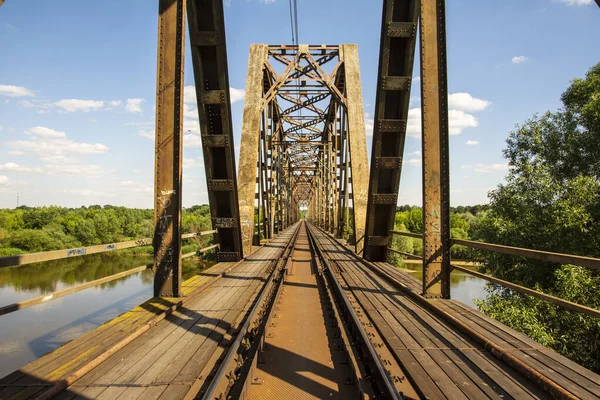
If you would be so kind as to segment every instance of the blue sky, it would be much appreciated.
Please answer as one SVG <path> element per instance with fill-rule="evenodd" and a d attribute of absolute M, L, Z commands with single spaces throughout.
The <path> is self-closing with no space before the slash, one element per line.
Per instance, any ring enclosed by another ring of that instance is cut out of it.
<path fill-rule="evenodd" d="M 82 1 L 7 0 L 0 11 L 0 208 L 15 206 L 18 191 L 21 204 L 76 206 L 100 203 L 151 208 L 153 187 L 153 138 L 156 70 L 157 0 L 130 0 Z M 499 185 L 507 171 L 502 153 L 508 133 L 533 114 L 560 107 L 560 95 L 574 77 L 581 77 L 600 57 L 600 10 L 592 0 L 447 0 L 447 24 L 451 133 L 451 205 L 463 205 L 487 202 L 487 192 Z M 358 43 L 367 127 L 372 127 L 381 17 L 381 1 L 298 0 L 300 42 L 314 44 Z M 235 140 L 239 147 L 248 51 L 251 43 L 283 44 L 291 41 L 287 0 L 228 0 L 225 8 L 229 72 Z M 194 95 L 187 90 L 184 153 L 184 206 L 208 202 Z M 421 204 L 419 86 L 414 84 L 399 203 Z M 185 85 L 193 85 L 193 75 L 187 47 Z"/>

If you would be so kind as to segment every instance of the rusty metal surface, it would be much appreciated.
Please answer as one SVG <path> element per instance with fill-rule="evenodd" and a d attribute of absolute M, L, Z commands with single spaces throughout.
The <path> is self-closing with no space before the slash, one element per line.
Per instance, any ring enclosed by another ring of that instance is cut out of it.
<path fill-rule="evenodd" d="M 364 258 L 374 261 L 385 261 L 387 256 L 387 243 L 391 241 L 389 230 L 394 228 L 394 220 L 401 172 L 411 88 L 420 0 L 383 0 L 383 6 L 378 75 L 369 184 L 369 196 L 367 209 Z"/>
<path fill-rule="evenodd" d="M 358 54 L 358 47 L 353 44 L 343 44 L 341 46 L 340 56 L 345 74 L 347 102 L 346 106 L 348 123 L 348 141 L 349 145 L 352 193 L 352 200 L 354 220 L 354 242 L 357 253 L 361 253 L 364 245 L 364 240 L 369 179 L 369 172 L 364 166 L 368 165 L 362 91 Z"/>
<path fill-rule="evenodd" d="M 264 65 L 267 59 L 267 45 L 259 44 L 252 44 L 250 50 L 245 99 L 238 173 L 239 191 L 238 197 L 243 248 L 244 254 L 250 254 L 254 232 L 255 192 L 256 188 L 258 153 L 258 149 L 260 138 L 260 131 L 262 106 Z"/>
<path fill-rule="evenodd" d="M 217 261 L 239 261 L 242 257 L 242 238 L 239 209 L 233 132 L 231 114 L 226 43 L 223 8 L 223 2 L 219 0 L 188 0 L 187 7 L 188 21 L 199 119 L 209 202 L 213 228 L 218 231 L 216 241 L 220 246 L 217 256 Z"/>
<path fill-rule="evenodd" d="M 183 88 L 185 9 L 186 0 L 159 0 L 157 93 L 156 106 L 156 131 L 154 213 L 154 237 L 153 241 L 154 251 L 154 296 L 180 297 L 181 292 L 181 244 L 182 168 Z"/>
<path fill-rule="evenodd" d="M 446 57 L 445 0 L 422 0 L 421 9 L 421 67 L 422 115 L 423 191 L 424 258 L 423 273 L 423 294 L 427 297 L 450 298 L 450 237 L 449 214 L 449 165 L 447 75 Z"/>
<path fill-rule="evenodd" d="M 341 349 L 335 349 L 335 340 L 331 333 L 331 315 L 323 301 L 322 289 L 318 286 L 308 241 L 306 228 L 303 224 L 298 235 L 292 256 L 292 260 L 285 282 L 266 332 L 266 339 L 261 359 L 252 375 L 247 394 L 248 399 L 343 399 L 356 398 L 355 387 L 347 382 L 351 374 L 349 365 L 343 362 Z"/>

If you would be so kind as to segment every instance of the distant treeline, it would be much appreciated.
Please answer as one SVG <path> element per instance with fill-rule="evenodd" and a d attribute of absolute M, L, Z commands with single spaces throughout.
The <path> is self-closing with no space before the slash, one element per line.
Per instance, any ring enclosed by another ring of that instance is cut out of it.
<path fill-rule="evenodd" d="M 136 209 L 107 205 L 95 205 L 90 207 L 68 208 L 55 206 L 43 207 L 32 207 L 22 206 L 16 209 L 0 209 L 0 256 L 62 249 L 111 243 L 153 236 L 153 209 Z M 210 212 L 208 205 L 199 205 L 183 209 L 182 222 L 183 233 L 211 230 Z M 148 252 L 147 246 L 142 252 Z M 134 248 L 129 252 L 137 252 Z M 210 239 L 204 238 L 205 243 Z"/>

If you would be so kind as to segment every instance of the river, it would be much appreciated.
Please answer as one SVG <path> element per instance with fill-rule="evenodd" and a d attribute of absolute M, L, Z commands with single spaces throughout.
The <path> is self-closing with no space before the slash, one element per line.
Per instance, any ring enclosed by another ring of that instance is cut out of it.
<path fill-rule="evenodd" d="M 73 294 L 5 315 L 0 316 L 0 378 L 123 313 L 128 311 L 152 297 L 153 275 L 151 269 Z M 0 269 L 0 306 L 6 305 L 63 289 L 114 274 L 152 262 L 151 256 L 136 256 L 113 254 L 100 254 Z M 209 264 L 187 258 L 183 264 L 183 275 L 186 279 L 202 271 Z"/>
<path fill-rule="evenodd" d="M 451 273 L 450 282 L 451 280 L 451 298 L 459 301 L 471 307 L 476 308 L 474 300 L 484 300 L 487 294 L 486 289 L 486 281 L 461 271 L 456 270 Z M 422 263 L 414 264 L 402 264 L 401 268 L 406 269 L 409 274 L 420 280 L 422 279 Z"/>

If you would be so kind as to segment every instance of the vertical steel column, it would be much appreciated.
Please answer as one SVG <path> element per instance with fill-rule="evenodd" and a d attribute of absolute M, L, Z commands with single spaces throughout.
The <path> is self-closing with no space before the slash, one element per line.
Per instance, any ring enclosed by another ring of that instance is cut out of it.
<path fill-rule="evenodd" d="M 245 255 L 251 254 L 252 246 L 252 240 L 254 232 L 254 224 L 256 176 L 258 157 L 257 151 L 260 140 L 261 116 L 263 109 L 263 88 L 264 66 L 268 56 L 268 46 L 261 44 L 252 44 L 250 48 L 246 86 L 240 154 L 238 179 L 239 183 L 239 204 L 242 233 L 243 250 Z"/>
<path fill-rule="evenodd" d="M 369 188 L 369 196 L 366 226 L 366 240 L 364 257 L 372 261 L 387 261 L 387 247 L 392 240 L 389 231 L 393 229 L 398 195 L 406 130 L 406 122 L 408 114 L 420 0 L 384 0 L 379 61 L 379 68 L 376 97 Z"/>
<path fill-rule="evenodd" d="M 182 165 L 181 161 L 183 120 L 182 116 L 183 102 L 183 94 L 185 18 L 185 0 L 160 0 L 159 2 L 157 87 L 156 116 L 154 219 L 155 228 L 153 241 L 154 253 L 154 296 L 179 297 L 181 293 L 181 211 Z"/>
<path fill-rule="evenodd" d="M 233 132 L 232 126 L 223 7 L 222 0 L 187 0 L 187 7 L 192 59 L 194 68 L 195 84 L 208 194 L 213 228 L 217 230 L 216 240 L 220 246 L 217 255 L 217 261 L 239 261 L 242 257 L 242 243 L 237 194 L 237 184 Z"/>
<path fill-rule="evenodd" d="M 448 117 L 445 12 L 445 0 L 422 0 L 421 13 L 421 60 L 422 120 L 423 176 L 424 252 L 423 285 L 423 296 L 450 298 L 449 176 Z"/>
<path fill-rule="evenodd" d="M 340 46 L 340 59 L 344 64 L 348 126 L 348 140 L 350 151 L 353 200 L 354 229 L 356 252 L 360 254 L 363 250 L 368 196 L 369 175 L 368 171 L 364 166 L 368 165 L 368 160 L 366 148 L 366 139 L 364 113 L 357 44 L 345 44 Z"/>

